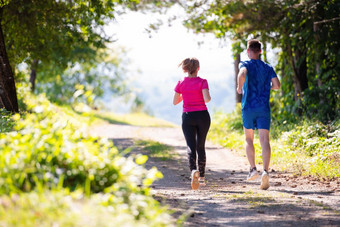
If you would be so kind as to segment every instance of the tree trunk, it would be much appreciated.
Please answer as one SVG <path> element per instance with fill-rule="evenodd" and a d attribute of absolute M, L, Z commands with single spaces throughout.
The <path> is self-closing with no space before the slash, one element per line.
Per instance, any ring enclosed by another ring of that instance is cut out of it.
<path fill-rule="evenodd" d="M 286 60 L 284 58 L 283 60 L 283 64 L 282 62 L 280 70 L 281 76 L 281 82 L 282 84 L 285 79 L 285 77 L 286 75 L 285 76 L 286 71 L 285 73 L 285 68 L 284 64 Z M 280 90 L 281 96 L 282 98 L 285 94 L 285 91 L 282 87 Z"/>
<path fill-rule="evenodd" d="M 240 61 L 240 53 L 236 53 L 234 57 L 234 64 L 235 80 L 235 89 L 236 99 L 236 103 L 241 103 L 242 99 L 242 95 L 240 94 L 238 94 L 237 90 L 238 78 L 239 68 L 238 68 Z"/>
<path fill-rule="evenodd" d="M 301 92 L 302 92 L 308 88 L 307 68 L 306 53 L 299 50 L 296 50 L 294 54 L 295 58 L 294 56 L 295 65 L 297 68 L 297 79 L 299 84 L 301 88 Z"/>
<path fill-rule="evenodd" d="M 315 51 L 315 68 L 317 76 L 317 79 L 318 87 L 320 87 L 322 86 L 322 82 L 320 78 L 320 72 L 321 60 L 319 51 Z M 313 28 L 314 32 L 315 44 L 317 46 L 319 44 L 320 40 L 319 31 L 319 27 L 317 23 L 315 21 L 314 24 Z M 317 48 L 315 47 L 314 47 L 315 49 Z"/>
<path fill-rule="evenodd" d="M 14 77 L 13 72 L 11 68 L 6 50 L 3 33 L 1 24 L 2 18 L 2 12 L 3 8 L 0 8 L 0 96 L 1 102 L 6 109 L 7 110 L 13 112 L 18 112 L 18 104 L 16 90 Z"/>
<path fill-rule="evenodd" d="M 300 99 L 303 91 L 308 88 L 307 67 L 306 58 L 305 54 L 298 50 L 294 51 L 294 55 L 291 47 L 288 43 L 287 50 L 289 58 L 289 62 L 293 70 L 293 80 L 295 92 L 295 97 L 294 95 L 295 100 L 296 100 Z"/>
<path fill-rule="evenodd" d="M 36 75 L 37 68 L 38 64 L 38 60 L 36 59 L 34 59 L 31 65 L 31 67 L 30 80 L 29 80 L 31 84 L 31 89 L 32 93 L 33 93 L 35 89 Z"/>

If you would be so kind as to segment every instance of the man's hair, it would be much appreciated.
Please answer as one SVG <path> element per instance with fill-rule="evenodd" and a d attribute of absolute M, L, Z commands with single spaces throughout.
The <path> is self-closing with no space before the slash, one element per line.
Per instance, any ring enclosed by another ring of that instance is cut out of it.
<path fill-rule="evenodd" d="M 259 53 L 261 50 L 261 42 L 259 40 L 255 39 L 250 39 L 252 40 L 248 40 L 247 47 L 247 48 L 255 53 Z"/>

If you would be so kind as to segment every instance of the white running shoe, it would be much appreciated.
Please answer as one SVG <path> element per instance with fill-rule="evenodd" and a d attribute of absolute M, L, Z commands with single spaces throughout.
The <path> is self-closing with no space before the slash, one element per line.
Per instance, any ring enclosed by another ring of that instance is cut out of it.
<path fill-rule="evenodd" d="M 206 184 L 205 177 L 199 177 L 199 182 L 200 186 L 206 186 Z"/>
<path fill-rule="evenodd" d="M 259 175 L 256 168 L 252 168 L 249 172 L 247 179 L 247 181 L 257 180 L 255 179 L 257 179 Z"/>
<path fill-rule="evenodd" d="M 198 170 L 192 170 L 191 177 L 191 186 L 193 190 L 197 190 L 199 187 L 200 186 L 199 181 L 200 174 Z"/>
<path fill-rule="evenodd" d="M 267 172 L 268 171 L 263 171 L 261 179 L 261 182 L 260 189 L 265 190 L 266 190 L 270 187 L 269 182 L 269 176 Z"/>

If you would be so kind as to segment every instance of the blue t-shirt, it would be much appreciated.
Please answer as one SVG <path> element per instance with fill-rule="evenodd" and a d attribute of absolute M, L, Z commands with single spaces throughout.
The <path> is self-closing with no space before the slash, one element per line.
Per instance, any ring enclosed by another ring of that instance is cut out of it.
<path fill-rule="evenodd" d="M 247 71 L 247 74 L 245 82 L 243 86 L 243 95 L 241 105 L 243 110 L 249 110 L 270 111 L 270 107 L 269 103 L 271 86 L 271 79 L 277 77 L 277 76 L 272 66 L 258 59 L 258 60 L 251 59 L 246 61 L 241 61 L 238 68 L 246 67 Z"/>

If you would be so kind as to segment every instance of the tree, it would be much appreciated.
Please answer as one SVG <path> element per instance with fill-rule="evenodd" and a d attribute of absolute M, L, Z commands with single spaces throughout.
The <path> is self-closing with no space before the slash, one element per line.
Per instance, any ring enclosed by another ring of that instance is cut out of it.
<path fill-rule="evenodd" d="M 9 62 L 4 39 L 3 31 L 1 23 L 0 24 L 0 108 L 4 107 L 9 111 L 14 112 L 18 112 L 18 104 L 16 92 L 15 83 L 13 72 Z M 2 20 L 3 16 L 3 7 L 10 2 L 0 0 L 0 21 Z"/>
<path fill-rule="evenodd" d="M 15 69 L 18 64 L 23 62 L 27 63 L 31 69 L 31 79 L 32 89 L 35 88 L 37 71 L 42 67 L 53 64 L 60 73 L 67 68 L 68 64 L 78 62 L 83 62 L 89 59 L 89 52 L 95 52 L 106 47 L 107 42 L 114 41 L 109 37 L 107 37 L 103 31 L 103 26 L 109 20 L 114 19 L 115 15 L 119 13 L 124 13 L 127 9 L 138 10 L 150 10 L 149 4 L 158 7 L 166 7 L 174 3 L 174 1 L 146 0 L 142 1 L 136 0 L 71 0 L 65 1 L 51 0 L 47 1 L 33 0 L 0 0 L 0 7 L 2 14 L 0 22 L 4 31 L 0 38 L 3 42 L 1 55 L 7 67 L 0 75 L 1 81 L 8 81 L 11 77 L 13 80 L 10 85 L 4 84 L 2 86 L 5 93 L 0 97 L 2 102 L 8 110 L 17 111 L 8 104 L 7 99 L 12 100 L 15 106 L 16 97 L 13 73 L 9 68 L 9 61 Z M 4 54 L 7 48 L 8 55 Z"/>
<path fill-rule="evenodd" d="M 33 90 L 35 86 L 36 74 L 39 64 L 54 64 L 56 68 L 65 68 L 68 62 L 72 62 L 71 53 L 80 47 L 99 47 L 103 45 L 106 40 L 95 31 L 95 26 L 101 24 L 104 16 L 113 17 L 109 10 L 114 5 L 106 4 L 99 1 L 47 1 L 25 0 L 23 1 L 13 0 L 1 6 L 2 15 L 1 20 L 1 24 L 5 32 L 1 36 L 0 40 L 4 40 L 3 44 L 4 49 L 8 51 L 8 55 L 2 55 L 7 63 L 11 62 L 14 68 L 20 63 L 25 62 L 31 67 L 31 77 L 30 79 Z M 6 86 L 12 88 L 11 92 L 5 92 L 6 96 L 16 100 L 13 72 L 7 70 L 0 78 L 13 78 L 13 82 L 11 86 Z M 7 105 L 5 105 L 6 109 L 13 111 L 18 111 Z"/>
<path fill-rule="evenodd" d="M 290 112 L 302 114 L 304 112 L 307 116 L 318 115 L 322 120 L 334 119 L 339 111 L 339 92 L 336 88 L 338 84 L 339 56 L 339 13 L 340 1 L 296 0 L 282 1 L 266 0 L 246 0 L 242 1 L 231 0 L 227 1 L 194 1 L 190 1 L 184 6 L 189 14 L 185 24 L 197 32 L 213 32 L 218 38 L 228 37 L 237 42 L 245 43 L 246 38 L 260 38 L 264 44 L 268 43 L 281 49 L 279 67 L 284 71 L 283 84 L 285 108 L 290 108 Z M 324 94 L 332 101 L 327 103 L 319 93 Z M 236 60 L 238 51 L 233 50 Z M 294 94 L 292 99 L 290 93 Z M 325 83 L 329 85 L 326 88 Z"/>
<path fill-rule="evenodd" d="M 73 64 L 64 71 L 53 78 L 49 77 L 45 77 L 38 89 L 38 92 L 45 93 L 49 100 L 61 104 L 71 104 L 84 103 L 93 108 L 97 108 L 100 103 L 96 102 L 98 98 L 103 97 L 105 92 L 108 95 L 115 95 L 119 96 L 124 95 L 130 92 L 126 85 L 126 81 L 124 81 L 124 76 L 126 72 L 125 66 L 129 63 L 124 49 L 123 48 L 114 50 L 106 49 L 99 52 L 89 61 Z M 41 73 L 42 75 L 47 74 L 53 74 L 53 68 L 44 68 Z"/>

